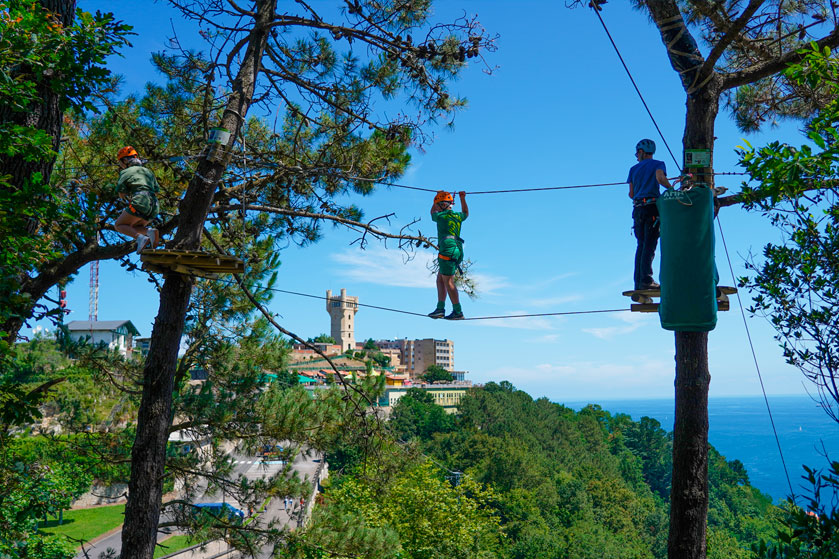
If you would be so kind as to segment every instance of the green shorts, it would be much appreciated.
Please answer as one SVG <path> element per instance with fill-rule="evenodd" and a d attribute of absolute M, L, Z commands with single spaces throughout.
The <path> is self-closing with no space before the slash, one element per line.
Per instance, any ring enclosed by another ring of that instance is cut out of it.
<path fill-rule="evenodd" d="M 448 276 L 453 276 L 463 260 L 463 250 L 461 245 L 455 241 L 447 240 L 440 244 L 440 253 L 438 257 L 438 270 L 441 275 Z"/>
<path fill-rule="evenodd" d="M 126 211 L 132 215 L 149 221 L 156 217 L 159 212 L 159 206 L 156 197 L 151 193 L 147 191 L 138 191 L 131 196 Z"/>

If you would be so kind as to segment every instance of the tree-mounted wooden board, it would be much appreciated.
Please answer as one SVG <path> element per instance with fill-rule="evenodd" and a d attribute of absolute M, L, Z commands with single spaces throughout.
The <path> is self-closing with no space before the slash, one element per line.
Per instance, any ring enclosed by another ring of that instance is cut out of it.
<path fill-rule="evenodd" d="M 144 250 L 140 256 L 144 268 L 150 271 L 160 273 L 173 272 L 185 275 L 214 279 L 223 274 L 243 273 L 244 269 L 244 263 L 241 259 L 231 256 L 198 251 L 165 250 Z"/>
<path fill-rule="evenodd" d="M 658 312 L 659 303 L 654 301 L 655 298 L 661 298 L 661 293 L 660 289 L 647 289 L 643 290 L 634 290 L 624 291 L 622 294 L 631 298 L 635 303 L 631 304 L 630 310 L 634 312 Z M 728 295 L 737 293 L 737 288 L 728 286 L 717 286 L 718 311 L 729 311 L 730 305 Z"/>
<path fill-rule="evenodd" d="M 635 303 L 631 304 L 630 309 L 633 312 L 640 312 L 645 313 L 658 312 L 659 303 Z M 718 300 L 718 311 L 730 311 L 730 304 L 727 300 L 723 301 Z"/>

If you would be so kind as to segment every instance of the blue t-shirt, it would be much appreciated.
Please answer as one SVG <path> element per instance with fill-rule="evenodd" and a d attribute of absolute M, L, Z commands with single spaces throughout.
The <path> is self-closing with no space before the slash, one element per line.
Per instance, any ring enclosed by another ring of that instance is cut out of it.
<path fill-rule="evenodd" d="M 627 182 L 632 184 L 633 188 L 633 199 L 650 198 L 657 198 L 660 194 L 660 186 L 656 178 L 656 172 L 659 168 L 666 174 L 666 168 L 664 162 L 653 159 L 643 159 L 629 170 Z"/>

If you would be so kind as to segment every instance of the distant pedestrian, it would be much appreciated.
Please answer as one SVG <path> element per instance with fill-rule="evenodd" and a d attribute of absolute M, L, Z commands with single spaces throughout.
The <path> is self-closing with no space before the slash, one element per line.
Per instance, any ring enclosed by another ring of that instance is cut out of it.
<path fill-rule="evenodd" d="M 665 163 L 652 158 L 656 148 L 655 143 L 649 139 L 643 139 L 637 142 L 635 156 L 638 162 L 629 171 L 627 181 L 629 185 L 629 196 L 633 202 L 633 229 L 637 242 L 634 272 L 634 290 L 659 289 L 660 285 L 653 278 L 652 264 L 660 232 L 660 224 L 656 201 L 660 194 L 660 187 L 673 188 L 667 178 Z"/>
<path fill-rule="evenodd" d="M 154 174 L 148 169 L 144 167 L 135 149 L 130 146 L 125 146 L 118 151 L 117 158 L 121 170 L 115 189 L 120 198 L 126 202 L 127 206 L 113 225 L 117 231 L 136 240 L 137 244 L 136 250 L 138 254 L 148 247 L 155 248 L 160 241 L 159 230 L 147 227 L 148 223 L 156 217 L 159 211 L 156 194 L 159 190 L 159 184 Z"/>
<path fill-rule="evenodd" d="M 460 320 L 464 318 L 454 277 L 455 272 L 459 270 L 464 257 L 463 248 L 464 241 L 460 236 L 462 222 L 468 218 L 469 212 L 464 191 L 459 192 L 462 212 L 456 212 L 451 209 L 454 201 L 452 194 L 444 191 L 439 191 L 434 198 L 434 203 L 431 209 L 432 220 L 437 223 L 437 234 L 439 250 L 438 261 L 438 273 L 436 281 L 438 300 L 436 309 L 427 316 L 435 319 L 444 318 L 448 320 Z M 449 315 L 445 315 L 445 303 L 447 294 L 453 305 L 453 310 Z"/>

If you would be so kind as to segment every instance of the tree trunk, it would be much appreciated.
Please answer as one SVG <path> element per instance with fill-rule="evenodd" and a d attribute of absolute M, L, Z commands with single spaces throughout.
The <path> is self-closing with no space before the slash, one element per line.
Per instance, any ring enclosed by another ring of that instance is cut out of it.
<path fill-rule="evenodd" d="M 29 78 L 40 80 L 37 86 L 40 96 L 40 102 L 30 105 L 27 111 L 15 112 L 10 106 L 0 105 L 0 122 L 35 128 L 46 132 L 52 140 L 52 150 L 57 153 L 59 149 L 63 114 L 60 108 L 61 98 L 49 86 L 50 76 L 37 73 Z M 42 159 L 30 160 L 22 156 L 0 157 L 0 175 L 10 175 L 9 182 L 13 188 L 20 188 L 38 172 L 47 183 L 50 179 L 55 161 L 54 157 Z M 76 7 L 76 0 L 39 0 L 38 4 L 58 18 L 64 28 L 69 27 L 73 23 Z M 6 321 L 0 328 L 0 338 L 12 343 L 16 341 L 24 322 L 24 316 L 14 316 Z M 35 234 L 38 228 L 37 220 L 32 219 L 29 234 Z M 26 73 L 32 69 L 23 69 Z"/>
<path fill-rule="evenodd" d="M 708 332 L 675 332 L 676 379 L 675 384 L 675 413 L 673 433 L 673 465 L 670 507 L 670 524 L 668 542 L 668 559 L 704 559 L 706 555 L 706 535 L 708 503 L 708 414 L 707 410 L 710 376 L 708 362 Z M 685 149 L 710 149 L 713 164 L 714 124 L 719 105 L 720 81 L 716 75 L 706 86 L 692 95 L 688 95 L 686 121 L 683 143 Z M 693 171 L 697 182 L 704 182 L 713 187 L 712 166 Z"/>
<path fill-rule="evenodd" d="M 676 362 L 675 401 L 675 416 L 673 434 L 673 464 L 670 512 L 670 528 L 668 542 L 668 559 L 704 559 L 706 555 L 706 528 L 708 504 L 708 421 L 707 404 L 710 379 L 707 348 L 708 333 L 704 332 L 675 332 Z"/>
<path fill-rule="evenodd" d="M 138 414 L 137 435 L 132 449 L 131 472 L 122 541 L 122 559 L 152 559 L 159 521 L 165 464 L 165 451 L 172 418 L 172 404 L 178 352 L 191 292 L 191 279 L 173 273 L 168 275 L 161 291 L 159 311 L 153 329 L 149 352 L 144 369 L 143 393 Z M 179 228 L 171 246 L 176 249 L 193 250 L 199 248 L 205 220 L 216 188 L 228 163 L 231 150 L 250 105 L 269 29 L 267 25 L 273 20 L 275 2 L 271 0 L 258 0 L 256 21 L 248 39 L 248 44 L 220 125 L 232 133 L 226 145 L 205 153 L 179 207 Z"/>

